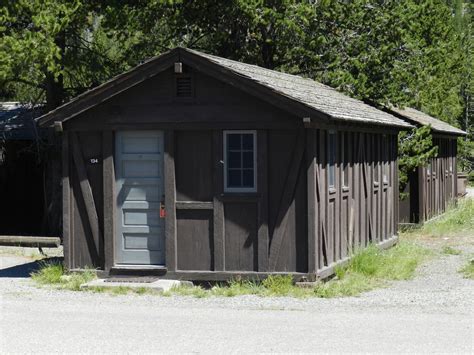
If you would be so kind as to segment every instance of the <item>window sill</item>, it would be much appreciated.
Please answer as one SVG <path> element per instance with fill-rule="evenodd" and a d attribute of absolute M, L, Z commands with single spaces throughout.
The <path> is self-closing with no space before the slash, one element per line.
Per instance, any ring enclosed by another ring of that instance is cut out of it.
<path fill-rule="evenodd" d="M 350 190 L 348 186 L 343 186 L 342 189 L 343 192 L 349 192 L 349 190 Z"/>
<path fill-rule="evenodd" d="M 328 191 L 330 195 L 331 195 L 336 193 L 336 189 L 334 187 L 330 187 Z"/>

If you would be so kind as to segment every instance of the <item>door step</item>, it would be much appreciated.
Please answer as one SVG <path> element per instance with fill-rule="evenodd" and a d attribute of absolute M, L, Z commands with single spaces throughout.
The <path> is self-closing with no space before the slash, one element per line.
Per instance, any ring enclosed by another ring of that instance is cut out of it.
<path fill-rule="evenodd" d="M 167 269 L 165 266 L 145 265 L 119 265 L 111 268 L 109 275 L 112 276 L 134 276 L 138 277 L 151 276 L 162 276 L 167 273 Z"/>

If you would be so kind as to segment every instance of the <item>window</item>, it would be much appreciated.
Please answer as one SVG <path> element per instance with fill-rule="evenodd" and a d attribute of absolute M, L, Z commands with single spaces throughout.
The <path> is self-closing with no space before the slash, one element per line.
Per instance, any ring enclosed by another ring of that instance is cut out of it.
<path fill-rule="evenodd" d="M 224 131 L 224 192 L 256 192 L 256 131 Z"/>
<path fill-rule="evenodd" d="M 389 181 L 389 152 L 390 150 L 388 137 L 385 135 L 383 135 L 382 140 L 383 148 L 382 146 L 383 152 L 383 157 L 382 161 L 383 167 L 383 181 L 384 185 L 388 185 Z"/>
<path fill-rule="evenodd" d="M 349 133 L 341 133 L 341 153 L 342 171 L 341 169 L 342 177 L 342 183 L 344 188 L 347 188 L 349 184 L 349 174 L 348 170 L 349 154 Z"/>
<path fill-rule="evenodd" d="M 377 135 L 373 135 L 373 141 L 372 139 L 373 145 L 373 157 L 374 181 L 374 185 L 377 186 L 379 185 L 379 179 L 380 159 L 380 149 L 379 140 Z"/>
<path fill-rule="evenodd" d="M 336 150 L 336 133 L 332 131 L 330 131 L 328 135 L 328 182 L 329 188 L 334 188 L 335 186 L 335 172 Z"/>

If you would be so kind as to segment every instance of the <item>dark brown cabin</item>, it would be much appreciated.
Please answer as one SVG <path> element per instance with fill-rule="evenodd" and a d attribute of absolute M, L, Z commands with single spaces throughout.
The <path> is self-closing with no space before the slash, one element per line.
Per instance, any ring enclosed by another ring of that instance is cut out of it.
<path fill-rule="evenodd" d="M 444 212 L 448 206 L 454 202 L 457 196 L 457 138 L 467 133 L 442 121 L 428 115 L 420 111 L 410 108 L 400 109 L 392 108 L 390 112 L 402 119 L 416 126 L 431 125 L 433 145 L 438 147 L 438 155 L 426 166 L 419 166 L 414 172 L 409 175 L 409 182 L 405 191 L 408 195 L 407 198 L 400 201 L 400 210 L 399 214 L 401 223 L 422 223 Z"/>
<path fill-rule="evenodd" d="M 273 273 L 293 274 L 297 278 L 313 279 L 330 275 L 336 265 L 347 260 L 355 248 L 362 248 L 372 243 L 387 247 L 396 242 L 398 216 L 397 135 L 399 130 L 411 127 L 408 123 L 311 80 L 217 57 L 187 49 L 177 48 L 145 63 L 80 96 L 42 117 L 39 122 L 43 126 L 55 125 L 63 136 L 63 234 L 66 266 L 70 269 L 79 269 L 89 266 L 115 274 L 158 269 L 165 277 L 195 280 L 220 280 L 238 277 L 258 278 Z"/>

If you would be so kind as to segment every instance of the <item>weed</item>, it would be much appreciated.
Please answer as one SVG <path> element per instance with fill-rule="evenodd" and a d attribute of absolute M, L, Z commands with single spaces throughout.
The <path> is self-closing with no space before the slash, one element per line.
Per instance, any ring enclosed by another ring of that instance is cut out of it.
<path fill-rule="evenodd" d="M 127 294 L 132 290 L 128 287 L 123 286 L 120 286 L 116 287 L 110 288 L 110 292 L 115 295 L 123 295 Z"/>
<path fill-rule="evenodd" d="M 474 279 L 474 258 L 471 258 L 468 262 L 460 271 L 464 276 L 466 278 L 470 279 Z"/>
<path fill-rule="evenodd" d="M 459 250 L 449 246 L 446 246 L 442 248 L 442 253 L 448 255 L 458 255 L 462 254 L 462 251 Z"/>
<path fill-rule="evenodd" d="M 32 279 L 40 285 L 52 285 L 64 289 L 75 291 L 79 291 L 81 285 L 90 281 L 96 278 L 96 273 L 94 269 L 87 269 L 81 272 L 77 272 L 66 274 L 62 264 L 58 262 L 41 262 L 39 269 L 31 274 Z"/>
<path fill-rule="evenodd" d="M 62 278 L 61 278 L 64 274 L 64 269 L 62 264 L 58 262 L 39 262 L 39 269 L 31 274 L 33 280 L 40 284 L 57 284 L 61 283 Z"/>

